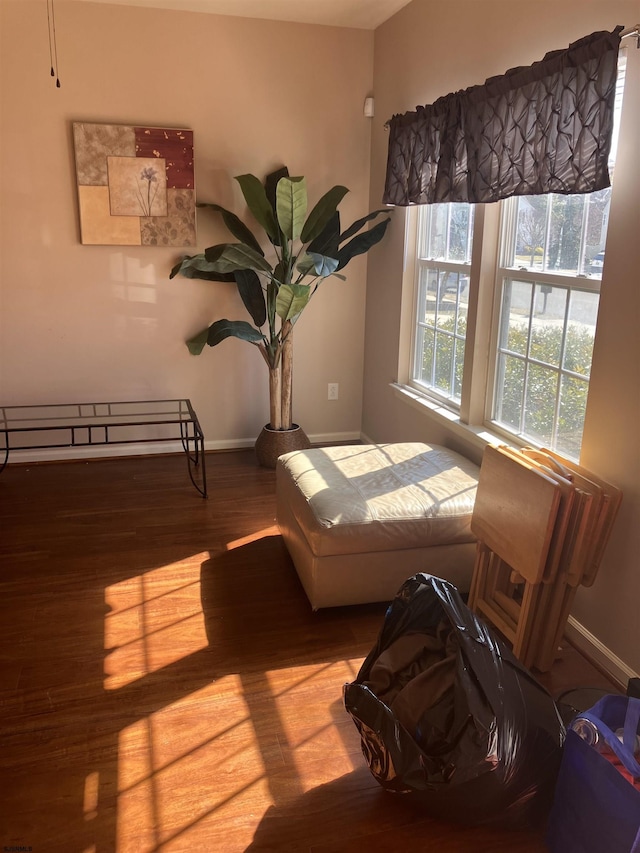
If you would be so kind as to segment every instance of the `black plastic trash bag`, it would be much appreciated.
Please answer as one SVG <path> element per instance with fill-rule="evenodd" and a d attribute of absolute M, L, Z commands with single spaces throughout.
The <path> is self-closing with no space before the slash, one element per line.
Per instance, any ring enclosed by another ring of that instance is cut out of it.
<path fill-rule="evenodd" d="M 465 605 L 457 589 L 446 580 L 419 573 L 405 582 L 389 607 L 377 643 L 364 662 L 355 681 L 344 686 L 344 702 L 361 735 L 363 752 L 374 777 L 385 789 L 417 798 L 422 810 L 434 817 L 472 824 L 490 823 L 513 827 L 534 825 L 548 814 L 560 765 L 565 729 L 553 699 L 513 655 L 510 649 Z"/>

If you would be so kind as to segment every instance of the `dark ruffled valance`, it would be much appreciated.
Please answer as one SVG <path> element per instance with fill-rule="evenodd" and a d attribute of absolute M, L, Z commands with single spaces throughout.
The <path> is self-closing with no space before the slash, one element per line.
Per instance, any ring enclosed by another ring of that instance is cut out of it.
<path fill-rule="evenodd" d="M 552 51 L 531 66 L 514 68 L 479 85 L 440 98 L 432 104 L 391 118 L 384 203 L 404 206 L 440 202 L 492 202 L 509 196 L 551 193 L 587 193 L 609 186 L 608 160 L 611 141 L 621 25 L 612 32 L 596 32 L 573 43 L 565 50 Z"/>

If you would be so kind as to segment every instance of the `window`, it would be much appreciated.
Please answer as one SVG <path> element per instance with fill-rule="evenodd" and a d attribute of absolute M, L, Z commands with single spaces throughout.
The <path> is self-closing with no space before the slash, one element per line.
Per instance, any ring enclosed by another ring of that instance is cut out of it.
<path fill-rule="evenodd" d="M 436 204 L 422 207 L 419 212 L 418 238 L 416 328 L 412 380 L 418 388 L 435 392 L 459 406 L 462 384 L 467 322 L 474 207 L 467 204 Z"/>
<path fill-rule="evenodd" d="M 592 266 L 591 260 L 604 249 L 610 194 L 609 189 L 587 195 L 521 197 L 502 203 L 502 234 L 498 273 L 499 319 L 495 345 L 494 393 L 488 419 L 494 424 L 523 438 L 554 449 L 573 458 L 579 458 L 598 308 L 601 267 Z"/>
<path fill-rule="evenodd" d="M 575 459 L 579 459 L 596 327 L 611 192 L 611 188 L 584 195 L 518 196 L 495 204 L 479 206 L 457 203 L 424 205 L 411 212 L 416 229 L 413 341 L 409 378 L 411 387 L 460 415 L 461 420 L 525 442 L 546 446 Z M 621 64 L 617 89 L 613 155 L 615 148 L 624 74 Z M 500 221 L 493 237 L 487 221 Z M 477 345 L 477 341 L 489 342 L 488 349 Z"/>

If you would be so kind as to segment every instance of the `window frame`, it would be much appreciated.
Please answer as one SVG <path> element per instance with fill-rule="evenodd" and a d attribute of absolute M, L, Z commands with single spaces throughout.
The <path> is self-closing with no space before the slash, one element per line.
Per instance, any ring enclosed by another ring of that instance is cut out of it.
<path fill-rule="evenodd" d="M 405 365 L 398 375 L 404 378 L 404 385 L 432 408 L 445 415 L 450 423 L 455 419 L 465 427 L 491 438 L 517 445 L 538 444 L 532 436 L 511 431 L 494 418 L 500 322 L 504 282 L 507 278 L 562 287 L 570 291 L 600 292 L 601 277 L 561 273 L 502 265 L 510 242 L 516 240 L 517 197 L 488 205 L 475 205 L 471 261 L 469 265 L 425 260 L 420 257 L 419 248 L 424 237 L 420 232 L 421 220 L 420 205 L 407 208 L 407 229 L 405 274 L 410 281 L 410 342 L 405 351 Z M 466 337 L 461 399 L 459 405 L 446 395 L 425 386 L 414 378 L 419 327 L 420 269 L 439 267 L 469 269 L 469 288 Z"/>
<path fill-rule="evenodd" d="M 418 291 L 418 205 L 406 207 L 404 264 L 400 324 L 401 331 L 396 389 L 410 405 L 435 418 L 438 422 L 481 447 L 490 442 L 505 441 L 515 445 L 536 444 L 535 439 L 504 429 L 494 418 L 500 316 L 504 276 L 564 287 L 572 291 L 581 291 L 600 294 L 603 274 L 592 268 L 585 274 L 569 274 L 505 266 L 503 262 L 507 212 L 502 216 L 503 207 L 514 204 L 513 198 L 490 204 L 477 204 L 475 208 L 465 351 L 461 399 L 459 406 L 433 389 L 428 389 L 412 380 L 416 348 Z M 611 176 L 619 138 L 623 92 L 625 88 L 627 45 L 619 51 L 615 114 L 609 165 Z M 582 244 L 577 268 L 582 269 L 585 253 Z M 594 352 L 597 347 L 598 327 L 596 311 L 594 338 Z"/>
<path fill-rule="evenodd" d="M 506 265 L 505 259 L 516 254 L 513 250 L 517 235 L 517 218 L 518 198 L 514 197 L 500 202 L 500 233 L 496 263 L 490 335 L 490 344 L 483 423 L 486 427 L 501 436 L 507 437 L 511 443 L 555 446 L 555 441 L 539 442 L 533 435 L 508 429 L 496 419 L 498 404 L 497 395 L 499 376 L 499 365 L 501 350 L 501 319 L 507 282 L 521 282 L 537 286 L 555 287 L 567 290 L 567 312 L 572 294 L 588 293 L 600 296 L 601 276 L 592 276 L 582 273 L 551 272 L 545 269 L 523 268 L 516 265 Z M 565 377 L 571 377 L 572 372 L 561 363 L 557 368 L 549 368 L 558 374 L 559 382 Z M 528 345 L 527 352 L 522 358 L 528 369 L 541 363 L 530 355 Z M 568 320 L 566 316 L 563 321 L 562 354 L 566 348 Z M 553 435 L 557 432 L 558 407 L 561 389 L 557 390 Z M 584 238 L 580 244 L 578 265 L 580 269 L 584 262 Z M 597 307 L 594 328 L 594 348 L 597 331 Z M 566 448 L 558 451 L 571 456 Z M 527 341 L 531 343 L 531 329 Z M 590 375 L 586 381 L 590 385 Z M 579 459 L 579 454 L 571 458 Z"/>
<path fill-rule="evenodd" d="M 441 272 L 451 272 L 457 275 L 466 275 L 469 281 L 468 288 L 468 300 L 470 299 L 472 266 L 471 260 L 459 262 L 428 257 L 428 251 L 430 232 L 433 222 L 428 206 L 418 206 L 409 209 L 415 211 L 415 218 L 413 224 L 414 233 L 412 242 L 413 252 L 412 329 L 407 384 L 416 391 L 450 408 L 454 411 L 459 411 L 462 401 L 458 402 L 454 395 L 446 393 L 417 379 L 418 350 L 421 346 L 420 339 L 420 329 L 427 328 L 427 324 L 420 320 L 423 290 L 423 281 L 422 272 L 432 270 L 437 274 Z M 476 205 L 467 205 L 472 209 L 473 228 L 469 250 L 473 257 L 473 234 L 475 234 L 475 217 Z M 454 316 L 458 317 L 460 309 L 460 291 L 457 287 L 456 294 Z M 455 328 L 450 332 L 442 331 L 441 334 L 459 341 L 460 337 Z M 466 360 L 466 341 L 468 337 L 468 304 L 467 307 L 467 334 L 465 338 L 465 355 L 462 366 L 463 372 L 462 385 L 464 385 L 464 364 Z M 447 252 L 450 233 L 447 227 Z M 451 369 L 455 374 L 455 364 Z M 437 334 L 437 321 L 434 329 Z"/>

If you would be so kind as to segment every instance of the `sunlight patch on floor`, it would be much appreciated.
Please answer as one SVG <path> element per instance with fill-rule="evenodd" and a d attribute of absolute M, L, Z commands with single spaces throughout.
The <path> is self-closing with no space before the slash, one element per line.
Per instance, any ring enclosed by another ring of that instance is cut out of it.
<path fill-rule="evenodd" d="M 242 538 L 228 542 L 226 546 L 229 551 L 246 545 L 259 540 L 263 538 L 281 534 L 278 525 L 274 525 L 270 527 L 262 529 L 254 533 Z"/>
<path fill-rule="evenodd" d="M 306 792 L 355 769 L 362 764 L 359 736 L 342 702 L 342 683 L 352 678 L 354 662 L 349 659 L 264 672 L 226 674 L 132 723 L 120 732 L 118 746 L 117 853 L 145 853 L 204 849 L 205 839 L 225 837 L 232 826 L 234 839 L 245 839 L 248 846 L 269 807 L 286 808 Z"/>
<path fill-rule="evenodd" d="M 293 765 L 305 791 L 319 784 L 319 775 L 325 775 L 327 780 L 334 778 L 337 767 L 345 768 L 343 772 L 357 768 L 362 760 L 359 736 L 351 719 L 345 709 L 342 694 L 343 684 L 353 679 L 353 663 L 346 659 L 328 663 L 271 671 L 266 674 L 274 699 L 280 721 L 281 731 L 278 736 L 285 761 Z M 335 699 L 327 705 L 318 705 L 313 699 L 320 690 L 326 696 L 328 682 L 334 686 Z"/>
<path fill-rule="evenodd" d="M 85 778 L 83 809 L 84 817 L 85 821 L 89 821 L 93 820 L 97 817 L 98 811 L 99 773 L 96 771 L 92 771 Z"/>
<path fill-rule="evenodd" d="M 105 589 L 105 600 L 109 610 L 105 620 L 105 654 L 104 669 L 106 690 L 116 690 L 208 646 L 200 595 L 200 564 L 209 559 L 209 552 L 203 552 L 184 561 L 166 565 L 116 583 Z"/>
<path fill-rule="evenodd" d="M 245 819 L 253 812 L 257 821 L 269 795 L 264 762 L 283 761 L 275 741 L 270 754 L 265 754 L 265 743 L 259 743 L 243 695 L 241 675 L 228 675 L 134 723 L 120 732 L 118 751 L 118 852 L 140 853 L 155 850 L 185 849 L 186 838 L 193 832 L 202 830 L 202 823 L 223 824 Z M 215 712 L 224 697 L 225 718 Z"/>
<path fill-rule="evenodd" d="M 197 653 L 209 647 L 202 613 L 200 568 L 211 556 L 205 552 L 112 584 L 105 592 L 109 611 L 105 621 L 105 687 L 117 702 L 117 690 L 132 686 L 148 697 L 147 713 L 123 728 L 118 735 L 117 823 L 117 853 L 169 853 L 191 849 L 206 849 L 210 839 L 232 837 L 248 846 L 270 807 L 285 808 L 309 791 L 359 766 L 362 761 L 358 734 L 342 702 L 342 685 L 352 680 L 360 662 L 348 659 L 264 671 L 259 667 L 231 673 L 215 655 L 206 664 Z M 274 525 L 227 544 L 229 551 L 278 533 Z M 85 795 L 86 815 L 93 815 L 95 781 L 88 778 Z M 146 679 L 165 667 L 159 678 Z"/>

